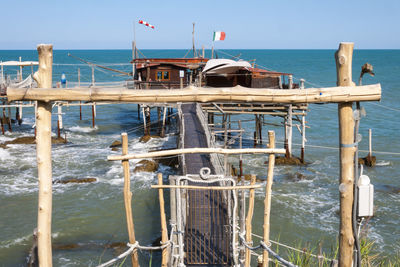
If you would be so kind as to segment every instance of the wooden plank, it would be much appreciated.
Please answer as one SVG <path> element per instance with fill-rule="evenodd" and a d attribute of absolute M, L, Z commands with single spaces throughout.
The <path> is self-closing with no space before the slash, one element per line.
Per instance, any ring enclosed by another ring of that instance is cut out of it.
<path fill-rule="evenodd" d="M 234 186 L 205 186 L 185 185 L 151 185 L 151 188 L 156 189 L 161 189 L 159 188 L 166 189 L 179 189 L 198 190 L 236 190 L 251 189 L 260 188 L 263 186 L 260 184 L 254 184 L 254 185 Z"/>
<path fill-rule="evenodd" d="M 265 148 L 266 149 L 261 148 L 253 149 L 255 148 L 241 149 L 234 149 L 212 148 L 188 148 L 186 149 L 177 149 L 158 151 L 151 152 L 139 154 L 133 154 L 109 156 L 107 159 L 111 161 L 116 160 L 123 160 L 134 159 L 147 158 L 167 156 L 182 154 L 208 153 L 227 154 L 272 154 L 270 153 L 279 154 L 285 154 L 285 149 L 279 149 L 273 148 L 275 149 Z"/>
<path fill-rule="evenodd" d="M 381 98 L 381 87 L 379 83 L 374 85 L 338 87 L 301 89 L 284 90 L 276 89 L 256 89 L 246 88 L 239 86 L 227 88 L 200 88 L 191 86 L 184 89 L 158 90 L 129 90 L 123 87 L 117 88 L 110 88 L 102 87 L 65 89 L 33 88 L 8 88 L 7 93 L 8 101 L 23 100 L 29 100 L 52 101 L 58 100 L 75 101 L 114 101 L 138 103 L 203 102 L 220 102 L 285 103 L 334 103 L 358 101 L 379 101 Z"/>

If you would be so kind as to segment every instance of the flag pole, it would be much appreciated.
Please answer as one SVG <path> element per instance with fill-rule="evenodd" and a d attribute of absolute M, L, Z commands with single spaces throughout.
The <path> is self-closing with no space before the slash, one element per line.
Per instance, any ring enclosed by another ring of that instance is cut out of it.
<path fill-rule="evenodd" d="M 214 55 L 214 47 L 215 41 L 214 40 L 215 32 L 214 30 L 213 35 L 212 49 L 211 54 L 211 59 L 213 59 Z"/>

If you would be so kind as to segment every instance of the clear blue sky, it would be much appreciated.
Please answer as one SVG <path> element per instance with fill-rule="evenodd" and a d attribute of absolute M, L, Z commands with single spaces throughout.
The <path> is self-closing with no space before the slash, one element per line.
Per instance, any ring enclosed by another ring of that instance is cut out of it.
<path fill-rule="evenodd" d="M 355 43 L 355 47 L 361 49 L 400 49 L 400 0 L 354 0 L 276 0 L 272 1 L 202 0 L 198 1 L 168 0 L 143 1 L 129 0 L 70 0 L 66 1 L 54 0 L 0 0 L 0 49 L 35 49 L 38 43 L 52 43 L 56 49 L 129 49 L 133 38 L 133 23 L 136 22 L 136 38 L 139 48 L 171 49 L 175 48 L 184 49 L 191 47 L 192 22 L 196 22 L 196 47 L 203 45 L 209 48 L 212 42 L 212 34 L 214 30 L 222 30 L 226 32 L 226 40 L 217 43 L 216 48 L 283 49 L 335 49 L 340 41 L 351 41 Z M 137 23 L 140 18 L 156 26 L 154 31 Z"/>

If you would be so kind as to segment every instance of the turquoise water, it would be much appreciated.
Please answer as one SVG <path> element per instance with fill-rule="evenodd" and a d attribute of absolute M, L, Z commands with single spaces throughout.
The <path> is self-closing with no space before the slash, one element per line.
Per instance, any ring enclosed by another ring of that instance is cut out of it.
<path fill-rule="evenodd" d="M 79 121 L 79 109 L 75 107 L 65 108 L 66 115 L 64 121 L 70 145 L 53 147 L 53 179 L 96 177 L 99 181 L 93 184 L 69 185 L 54 184 L 53 197 L 53 243 L 58 246 L 79 243 L 79 248 L 70 250 L 54 248 L 53 253 L 54 266 L 94 266 L 115 256 L 118 252 L 104 246 L 110 243 L 127 241 L 122 193 L 123 185 L 122 167 L 120 163 L 106 161 L 108 155 L 120 153 L 111 151 L 109 145 L 119 138 L 121 132 L 129 131 L 129 152 L 141 152 L 168 145 L 173 146 L 175 138 L 169 137 L 144 144 L 139 142 L 142 124 L 137 118 L 136 105 L 97 106 L 96 128 L 91 128 L 91 107 L 83 107 L 83 120 Z M 322 240 L 325 252 L 335 245 L 338 232 L 339 220 L 337 213 L 339 205 L 338 192 L 338 135 L 337 104 L 311 105 L 308 117 L 306 159 L 310 164 L 302 167 L 292 166 L 277 166 L 275 170 L 272 203 L 271 237 L 289 245 L 308 242 L 316 246 Z M 367 114 L 361 121 L 360 133 L 364 136 L 359 148 L 368 149 L 368 128 L 373 130 L 373 150 L 388 153 L 374 153 L 382 166 L 364 169 L 364 174 L 368 175 L 375 186 L 375 216 L 367 222 L 365 229 L 371 239 L 375 240 L 376 250 L 392 258 L 400 249 L 400 195 L 399 191 L 400 145 L 399 140 L 400 116 L 400 50 L 355 50 L 353 58 L 353 80 L 357 82 L 362 65 L 367 62 L 374 66 L 375 77 L 364 76 L 363 84 L 382 83 L 382 101 L 378 103 L 364 103 Z M 37 211 L 37 178 L 35 145 L 10 145 L 8 149 L 0 149 L 0 266 L 23 266 L 32 242 L 32 231 L 36 227 Z M 305 87 L 336 86 L 336 70 L 333 50 L 225 50 L 217 52 L 219 57 L 241 56 L 245 60 L 256 59 L 257 66 L 279 71 L 293 73 L 295 78 L 303 78 L 308 82 Z M 157 181 L 154 173 L 136 173 L 132 177 L 134 219 L 137 238 L 141 244 L 150 244 L 160 235 L 159 214 L 157 195 L 149 186 Z M 58 81 L 64 72 L 69 81 L 76 81 L 78 68 L 80 68 L 82 82 L 91 82 L 91 68 L 68 56 L 68 53 L 95 62 L 129 72 L 131 55 L 130 50 L 81 50 L 61 51 L 55 50 L 54 54 L 53 81 Z M 0 137 L 0 143 L 21 136 L 33 135 L 33 109 L 26 109 L 22 126 L 14 125 L 13 132 Z M 245 156 L 244 173 L 252 172 L 262 177 L 266 176 L 265 156 Z M 38 60 L 36 51 L 4 51 L 0 52 L 0 61 L 13 60 Z M 255 218 L 253 229 L 258 234 L 262 233 L 262 205 L 264 190 L 257 192 Z M 142 50 L 147 57 L 182 57 L 187 52 L 183 50 Z M 96 69 L 95 74 L 96 82 L 124 80 L 124 77 Z M 283 147 L 283 129 L 265 125 L 264 134 L 271 129 L 276 131 L 278 145 Z M 251 145 L 254 122 L 245 123 L 247 145 Z M 299 156 L 300 133 L 294 128 L 294 154 Z M 150 254 L 141 251 L 140 256 L 143 263 L 150 261 Z M 165 166 L 160 166 L 165 178 L 174 171 Z M 15 75 L 17 69 L 7 68 L 6 74 Z M 153 254 L 153 265 L 157 266 L 159 255 Z M 293 177 L 305 175 L 305 180 L 297 181 Z M 30 68 L 24 68 L 24 76 L 31 72 Z M 237 166 L 237 158 L 232 157 L 230 161 Z M 278 122 L 274 119 L 266 117 L 268 122 Z M 53 114 L 53 130 L 55 125 L 56 116 Z M 364 151 L 359 156 L 367 156 Z"/>

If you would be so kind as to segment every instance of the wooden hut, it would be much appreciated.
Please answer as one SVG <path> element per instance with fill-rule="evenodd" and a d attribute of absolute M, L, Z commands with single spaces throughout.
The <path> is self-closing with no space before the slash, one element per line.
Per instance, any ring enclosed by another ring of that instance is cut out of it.
<path fill-rule="evenodd" d="M 141 58 L 137 59 L 133 59 L 131 63 L 136 65 L 136 72 L 135 79 L 140 88 L 178 88 L 182 86 L 186 86 L 195 81 L 201 72 L 208 59 L 204 58 Z"/>

